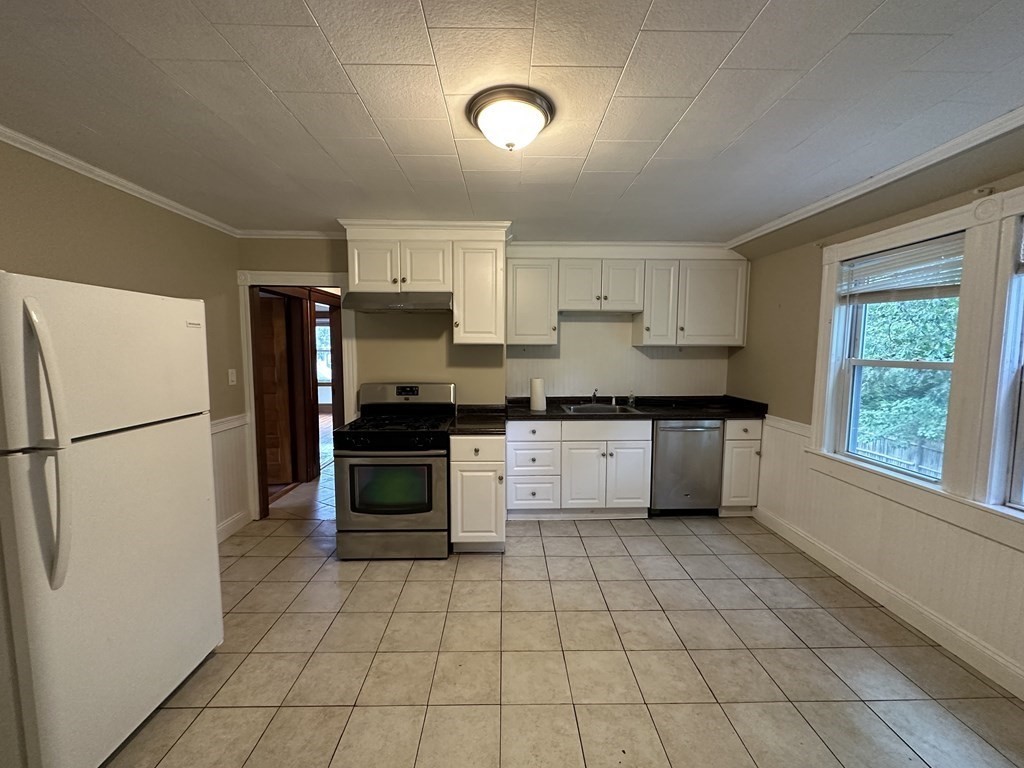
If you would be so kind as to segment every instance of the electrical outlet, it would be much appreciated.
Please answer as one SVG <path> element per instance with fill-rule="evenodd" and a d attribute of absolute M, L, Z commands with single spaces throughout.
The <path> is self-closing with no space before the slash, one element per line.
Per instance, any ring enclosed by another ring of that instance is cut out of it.
<path fill-rule="evenodd" d="M 237 384 L 237 373 L 236 369 L 228 369 L 228 384 L 232 386 Z"/>

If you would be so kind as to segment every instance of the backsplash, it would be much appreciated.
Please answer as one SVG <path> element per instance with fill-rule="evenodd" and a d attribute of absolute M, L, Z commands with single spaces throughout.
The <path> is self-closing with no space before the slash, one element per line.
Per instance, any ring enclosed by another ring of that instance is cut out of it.
<path fill-rule="evenodd" d="M 600 395 L 624 395 L 631 391 L 637 395 L 720 395 L 726 391 L 728 349 L 715 347 L 632 347 L 632 315 L 603 315 L 571 314 L 559 316 L 559 345 L 551 347 L 529 346 L 508 346 L 506 354 L 506 395 L 512 397 L 529 396 L 529 378 L 540 377 L 545 379 L 545 392 L 549 396 L 589 395 L 596 386 Z"/>

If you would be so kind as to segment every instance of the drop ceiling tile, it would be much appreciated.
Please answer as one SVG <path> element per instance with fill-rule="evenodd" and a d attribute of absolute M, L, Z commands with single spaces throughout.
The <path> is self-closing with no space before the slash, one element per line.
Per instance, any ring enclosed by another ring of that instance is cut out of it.
<path fill-rule="evenodd" d="M 881 0 L 773 0 L 755 20 L 722 66 L 732 68 L 769 69 L 809 69 L 881 4 Z"/>
<path fill-rule="evenodd" d="M 377 126 L 393 152 L 402 155 L 456 155 L 456 150 L 449 121 L 445 119 L 421 119 L 381 118 L 376 121 Z"/>
<path fill-rule="evenodd" d="M 654 141 L 595 141 L 593 146 L 586 160 L 585 169 L 589 172 L 612 173 L 628 172 L 639 173 L 658 147 L 660 142 Z"/>
<path fill-rule="evenodd" d="M 622 70 L 615 68 L 593 67 L 534 67 L 530 71 L 530 85 L 546 94 L 554 104 L 556 119 L 571 121 L 601 121 Z"/>
<path fill-rule="evenodd" d="M 148 6 L 131 0 L 86 0 L 87 7 L 144 55 L 150 59 L 161 58 L 212 60 L 237 60 L 239 56 L 189 0 L 170 0 Z"/>
<path fill-rule="evenodd" d="M 684 115 L 682 122 L 697 120 L 727 122 L 735 125 L 737 130 L 741 130 L 765 113 L 769 107 L 786 93 L 801 76 L 802 72 L 789 70 L 718 70 Z"/>
<path fill-rule="evenodd" d="M 274 91 L 354 93 L 355 90 L 319 28 L 311 27 L 236 25 L 219 25 L 217 28 L 267 85 Z"/>
<path fill-rule="evenodd" d="M 584 171 L 580 176 L 575 186 L 573 194 L 574 198 L 579 197 L 595 197 L 617 199 L 627 190 L 637 177 L 636 173 L 597 173 Z"/>
<path fill-rule="evenodd" d="M 435 28 L 443 27 L 464 28 L 491 28 L 504 29 L 533 27 L 536 4 L 535 0 L 476 0 L 469 2 L 462 0 L 422 0 L 428 27 Z"/>
<path fill-rule="evenodd" d="M 630 98 L 617 96 L 612 99 L 609 108 L 598 132 L 598 138 L 605 140 L 663 140 L 675 125 L 693 99 L 686 98 Z"/>
<path fill-rule="evenodd" d="M 471 97 L 465 94 L 445 95 L 446 106 L 454 138 L 479 138 L 481 134 L 470 122 L 466 114 L 466 108 Z"/>
<path fill-rule="evenodd" d="M 961 98 L 962 94 L 971 92 L 991 82 L 994 78 L 977 73 L 934 72 L 900 72 L 887 80 L 886 84 L 854 104 L 853 109 L 858 115 L 871 117 L 878 120 L 899 123 L 905 122 L 944 100 L 973 100 Z M 1001 98 L 998 103 L 1010 103 Z M 1024 65 L 1020 69 L 1024 74 Z"/>
<path fill-rule="evenodd" d="M 743 130 L 743 126 L 738 126 L 727 120 L 690 119 L 686 118 L 675 126 L 656 153 L 655 158 L 659 160 L 700 160 L 713 158 L 728 147 Z"/>
<path fill-rule="evenodd" d="M 209 21 L 215 24 L 255 24 L 311 26 L 316 23 L 303 0 L 193 0 Z"/>
<path fill-rule="evenodd" d="M 521 173 L 517 171 L 464 171 L 463 174 L 467 188 L 475 209 L 477 200 L 490 196 L 494 197 L 506 195 L 517 190 L 521 182 Z"/>
<path fill-rule="evenodd" d="M 347 0 L 342 3 L 331 0 L 310 0 L 309 5 L 320 25 L 343 64 L 434 64 L 422 9 L 418 0 Z"/>
<path fill-rule="evenodd" d="M 856 33 L 905 34 L 954 34 L 996 4 L 1000 0 L 887 0 L 856 29 Z"/>
<path fill-rule="evenodd" d="M 532 29 L 436 29 L 429 32 L 443 91 L 447 94 L 472 94 L 489 87 L 506 84 L 524 84 L 528 82 L 533 38 Z"/>
<path fill-rule="evenodd" d="M 0 19 L 34 19 L 38 20 L 51 19 L 80 19 L 85 20 L 93 18 L 92 14 L 76 0 L 50 0 L 44 3 L 37 0 L 6 0 L 0 6 Z"/>
<path fill-rule="evenodd" d="M 379 139 L 380 135 L 359 96 L 355 94 L 293 93 L 280 93 L 278 97 L 306 129 L 317 139 L 336 138 Z"/>
<path fill-rule="evenodd" d="M 571 188 L 575 183 L 582 169 L 584 162 L 583 158 L 522 157 L 522 183 L 538 186 L 543 185 L 567 185 Z"/>
<path fill-rule="evenodd" d="M 466 171 L 520 171 L 522 166 L 522 153 L 503 150 L 493 145 L 485 139 L 462 139 L 455 141 L 462 169 Z"/>
<path fill-rule="evenodd" d="M 462 179 L 462 168 L 457 156 L 446 155 L 448 156 L 397 156 L 398 161 L 408 178 L 413 181 L 424 181 L 428 180 L 445 181 L 457 181 Z"/>
<path fill-rule="evenodd" d="M 347 65 L 346 70 L 373 118 L 443 118 L 448 114 L 440 86 L 436 69 L 432 66 L 374 65 Z"/>
<path fill-rule="evenodd" d="M 557 113 L 553 122 L 530 144 L 523 151 L 525 157 L 585 157 L 594 141 L 600 123 L 562 120 Z"/>
<path fill-rule="evenodd" d="M 696 32 L 642 31 L 616 91 L 616 95 L 644 97 L 694 97 L 711 77 L 740 37 L 738 32 Z"/>
<path fill-rule="evenodd" d="M 966 85 L 952 96 L 951 100 L 985 104 L 1024 104 L 1024 56 L 995 72 L 985 76 L 975 77 L 974 82 Z M 928 73 L 938 75 L 943 73 Z"/>
<path fill-rule="evenodd" d="M 393 168 L 384 170 L 368 165 L 352 170 L 352 177 L 361 190 L 375 194 L 381 194 L 390 193 L 411 195 L 411 185 L 405 174 L 396 163 Z"/>
<path fill-rule="evenodd" d="M 590 66 L 624 66 L 635 39 L 650 5 L 650 0 L 538 0 L 537 7 L 533 59 L 533 65 Z"/>
<path fill-rule="evenodd" d="M 914 69 L 932 71 L 985 72 L 996 71 L 1024 54 L 1024 35 L 1020 34 L 1022 10 L 1019 0 L 1005 0 L 977 17 L 974 21 L 959 29 L 947 40 L 916 62 Z"/>
<path fill-rule="evenodd" d="M 644 29 L 655 30 L 696 31 L 744 31 L 766 4 L 768 0 L 717 0 L 711 3 L 700 0 L 655 0 L 644 24 Z"/>

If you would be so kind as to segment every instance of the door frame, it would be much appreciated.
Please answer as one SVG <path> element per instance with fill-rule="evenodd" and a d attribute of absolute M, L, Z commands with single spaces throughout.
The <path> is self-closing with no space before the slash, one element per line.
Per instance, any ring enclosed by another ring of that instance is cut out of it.
<path fill-rule="evenodd" d="M 247 497 L 250 519 L 258 520 L 260 511 L 260 494 L 255 433 L 255 397 L 252 372 L 252 336 L 249 286 L 339 287 L 343 298 L 348 291 L 348 273 L 310 272 L 274 272 L 241 270 L 236 273 L 239 289 L 240 317 L 242 341 L 242 363 L 240 375 L 245 397 L 245 412 L 247 424 L 246 455 L 246 475 Z M 353 420 L 358 416 L 355 326 L 355 312 L 343 308 L 341 330 L 342 379 L 344 424 Z"/>

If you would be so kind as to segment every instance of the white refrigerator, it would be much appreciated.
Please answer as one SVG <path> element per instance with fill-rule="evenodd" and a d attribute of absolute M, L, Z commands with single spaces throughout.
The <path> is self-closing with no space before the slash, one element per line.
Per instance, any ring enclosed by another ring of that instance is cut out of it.
<path fill-rule="evenodd" d="M 0 764 L 22 768 L 97 768 L 223 639 L 214 503 L 204 304 L 200 301 L 168 298 L 0 272 Z"/>

